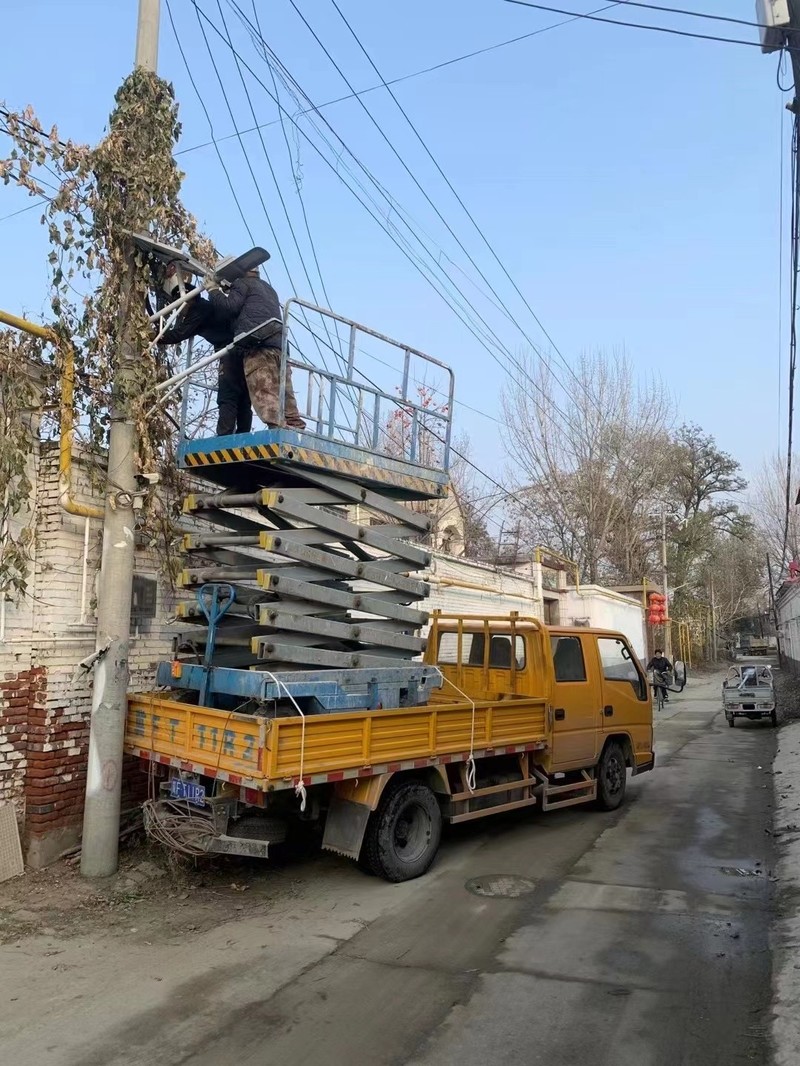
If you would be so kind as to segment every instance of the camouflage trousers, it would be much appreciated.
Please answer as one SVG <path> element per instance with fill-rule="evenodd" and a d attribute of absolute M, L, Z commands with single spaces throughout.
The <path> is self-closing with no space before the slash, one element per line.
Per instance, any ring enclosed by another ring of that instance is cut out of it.
<path fill-rule="evenodd" d="M 252 406 L 259 418 L 269 427 L 277 427 L 281 425 L 279 408 L 281 351 L 273 348 L 262 348 L 245 354 L 244 359 L 244 373 Z M 299 412 L 291 380 L 291 369 L 287 367 L 285 398 L 285 425 L 290 428 L 301 429 L 305 428 L 305 423 Z"/>

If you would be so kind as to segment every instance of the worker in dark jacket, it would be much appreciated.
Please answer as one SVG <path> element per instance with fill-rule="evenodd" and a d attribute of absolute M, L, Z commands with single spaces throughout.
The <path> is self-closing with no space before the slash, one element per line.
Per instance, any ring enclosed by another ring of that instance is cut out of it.
<path fill-rule="evenodd" d="M 219 362 L 217 400 L 218 408 L 217 435 L 230 435 L 236 433 L 250 433 L 252 425 L 252 412 L 247 384 L 244 377 L 243 354 L 235 349 L 222 356 Z M 176 324 L 159 338 L 158 345 L 178 344 L 194 336 L 200 336 L 212 345 L 216 352 L 232 344 L 233 336 L 231 324 L 224 316 L 218 315 L 209 301 L 198 296 L 184 305 Z"/>
<path fill-rule="evenodd" d="M 264 423 L 273 428 L 280 426 L 279 398 L 280 386 L 282 320 L 279 300 L 275 289 L 261 278 L 256 269 L 233 281 L 228 296 L 217 290 L 210 292 L 211 305 L 219 318 L 230 323 L 235 337 L 261 326 L 237 348 L 242 350 L 244 362 L 244 374 L 253 408 Z M 290 367 L 286 366 L 285 425 L 292 428 L 305 429 L 305 423 L 299 412 L 292 384 Z"/>

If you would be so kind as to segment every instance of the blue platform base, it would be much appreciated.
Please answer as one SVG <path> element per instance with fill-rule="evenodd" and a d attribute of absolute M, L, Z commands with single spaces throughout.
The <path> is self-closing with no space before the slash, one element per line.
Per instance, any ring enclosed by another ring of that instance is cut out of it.
<path fill-rule="evenodd" d="M 449 478 L 447 471 L 425 467 L 337 441 L 310 432 L 285 429 L 266 429 L 252 433 L 184 441 L 177 447 L 178 466 L 224 487 L 253 489 L 269 486 L 277 469 L 284 472 L 305 468 L 344 477 L 408 499 L 432 498 L 446 495 Z"/>
<path fill-rule="evenodd" d="M 290 702 L 296 700 L 304 714 L 423 705 L 427 702 L 433 689 L 442 687 L 442 675 L 436 667 L 416 662 L 393 668 L 343 670 L 289 671 L 276 673 L 274 677 L 258 670 L 247 670 L 180 663 L 180 677 L 175 678 L 173 662 L 161 662 L 157 671 L 157 685 L 189 693 L 205 693 L 204 705 L 230 711 L 235 704 L 250 700 L 260 705 L 279 701 Z"/>

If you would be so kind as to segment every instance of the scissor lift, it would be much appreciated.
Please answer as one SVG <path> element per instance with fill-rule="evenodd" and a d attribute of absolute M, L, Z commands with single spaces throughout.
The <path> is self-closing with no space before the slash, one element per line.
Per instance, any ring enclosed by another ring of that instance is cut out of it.
<path fill-rule="evenodd" d="M 417 574 L 429 564 L 432 502 L 447 494 L 453 387 L 453 373 L 436 359 L 327 310 L 294 298 L 286 303 L 282 358 L 280 409 L 283 416 L 287 366 L 293 370 L 298 403 L 308 426 L 304 431 L 271 428 L 240 435 L 181 441 L 177 462 L 198 485 L 184 500 L 183 564 L 177 584 L 193 597 L 177 606 L 182 627 L 172 661 L 159 665 L 158 684 L 193 693 L 200 704 L 224 710 L 296 708 L 305 713 L 423 704 L 441 681 L 437 670 L 417 660 L 426 645 L 419 631 L 428 619 L 423 604 L 429 586 Z M 293 325 L 305 330 L 311 315 L 348 341 L 336 370 L 309 363 L 288 347 Z M 401 353 L 402 381 L 394 391 L 379 387 L 355 366 L 360 340 L 371 339 Z M 437 406 L 414 386 L 425 371 L 446 375 L 445 400 Z"/>

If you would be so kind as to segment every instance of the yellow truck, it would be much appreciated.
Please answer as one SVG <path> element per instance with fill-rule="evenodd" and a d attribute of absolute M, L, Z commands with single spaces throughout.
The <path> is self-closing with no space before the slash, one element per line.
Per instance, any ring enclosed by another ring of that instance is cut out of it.
<path fill-rule="evenodd" d="M 625 637 L 612 632 L 546 627 L 533 618 L 434 616 L 427 638 L 429 574 L 436 511 L 448 492 L 454 396 L 454 372 L 435 357 L 343 316 L 293 297 L 284 303 L 278 426 L 208 438 L 191 436 L 185 419 L 195 400 L 184 394 L 176 459 L 188 492 L 182 506 L 182 565 L 176 581 L 187 598 L 178 604 L 172 659 L 158 664 L 155 693 L 130 697 L 125 740 L 127 751 L 145 761 L 153 789 L 143 811 L 150 836 L 188 854 L 228 853 L 264 856 L 304 827 L 319 827 L 323 845 L 393 882 L 419 876 L 430 867 L 439 845 L 443 825 L 537 804 L 545 809 L 590 802 L 614 810 L 624 799 L 627 776 L 653 767 L 652 710 L 646 678 Z M 310 315 L 348 345 L 335 367 L 296 352 Z M 383 350 L 388 379 L 355 365 L 365 346 Z M 284 425 L 290 379 L 305 424 L 302 430 Z M 161 262 L 170 251 L 137 236 L 138 246 Z M 205 363 L 202 359 L 169 381 L 172 388 Z"/>
<path fill-rule="evenodd" d="M 159 795 L 145 806 L 151 831 L 193 853 L 216 852 L 267 856 L 271 845 L 283 843 L 296 827 L 311 823 L 323 828 L 323 847 L 349 857 L 388 881 L 403 881 L 424 874 L 436 856 L 444 822 L 456 823 L 537 804 L 544 810 L 592 802 L 604 810 L 615 810 L 624 800 L 628 770 L 637 775 L 654 767 L 651 697 L 643 668 L 623 634 L 598 629 L 550 627 L 533 618 L 433 615 L 423 666 L 440 683 L 425 704 L 307 715 L 286 699 L 264 702 L 255 713 L 245 714 L 181 702 L 180 692 L 131 695 L 126 725 L 125 750 L 143 760 Z M 173 684 L 180 686 L 183 663 L 172 663 Z"/>

